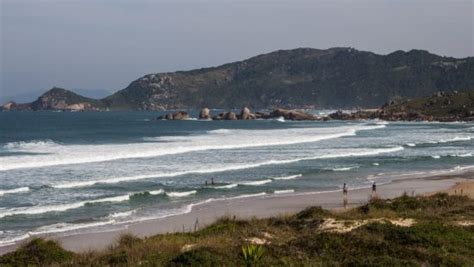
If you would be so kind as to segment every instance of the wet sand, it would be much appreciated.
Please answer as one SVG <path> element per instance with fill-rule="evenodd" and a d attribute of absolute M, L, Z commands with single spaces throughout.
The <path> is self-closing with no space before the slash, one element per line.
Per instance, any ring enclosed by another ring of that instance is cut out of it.
<path fill-rule="evenodd" d="M 237 199 L 218 200 L 194 206 L 192 210 L 188 213 L 164 218 L 145 221 L 124 225 L 120 228 L 102 228 L 100 232 L 73 234 L 66 236 L 62 233 L 49 234 L 41 236 L 58 240 L 65 249 L 77 252 L 83 252 L 89 250 L 103 249 L 112 244 L 123 234 L 128 233 L 143 237 L 164 233 L 188 231 L 193 230 L 198 220 L 198 229 L 210 224 L 220 217 L 225 216 L 235 216 L 243 219 L 255 217 L 262 218 L 279 215 L 292 214 L 311 206 L 321 206 L 327 209 L 344 209 L 342 190 L 330 192 L 316 192 L 312 193 L 269 195 Z M 415 178 L 394 181 L 389 184 L 377 186 L 377 195 L 382 198 L 394 198 L 406 193 L 410 195 L 420 195 L 443 191 L 453 194 L 460 194 L 462 188 L 464 194 L 474 195 L 474 173 L 467 173 L 458 175 Z M 367 202 L 371 195 L 371 188 L 353 189 L 349 188 L 347 208 L 361 205 Z M 9 246 L 0 247 L 0 255 L 13 250 L 20 244 L 27 241 L 23 241 Z"/>

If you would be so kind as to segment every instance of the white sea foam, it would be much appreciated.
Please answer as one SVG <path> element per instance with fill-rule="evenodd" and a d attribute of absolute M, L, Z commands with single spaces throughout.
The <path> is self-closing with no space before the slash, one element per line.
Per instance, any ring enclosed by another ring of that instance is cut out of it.
<path fill-rule="evenodd" d="M 150 191 L 148 192 L 152 195 L 159 195 L 164 193 L 164 190 L 160 189 L 156 190 Z"/>
<path fill-rule="evenodd" d="M 237 187 L 238 185 L 237 183 L 234 183 L 226 185 L 218 186 L 213 187 L 213 188 L 218 189 L 229 189 Z"/>
<path fill-rule="evenodd" d="M 462 136 L 456 136 L 456 137 L 449 139 L 442 139 L 437 142 L 442 143 L 455 142 L 460 141 L 467 141 L 471 140 L 471 137 L 470 136 L 466 136 L 460 137 Z"/>
<path fill-rule="evenodd" d="M 413 143 L 407 143 L 407 146 L 411 147 L 415 147 L 417 145 Z"/>
<path fill-rule="evenodd" d="M 331 169 L 333 171 L 337 171 L 335 172 L 342 171 L 348 171 L 354 169 L 359 168 L 359 166 L 351 166 L 349 167 L 339 167 Z"/>
<path fill-rule="evenodd" d="M 169 173 L 159 173 L 147 175 L 132 176 L 108 178 L 97 180 L 74 182 L 67 182 L 59 184 L 53 184 L 52 187 L 57 188 L 71 188 L 91 186 L 97 184 L 110 184 L 147 179 L 156 178 L 173 177 L 190 174 L 198 174 L 222 172 L 254 168 L 270 165 L 288 164 L 308 160 L 338 158 L 349 157 L 368 156 L 395 152 L 403 150 L 404 148 L 400 146 L 395 147 L 359 149 L 336 154 L 328 154 L 311 157 L 306 157 L 284 160 L 273 160 L 257 163 L 253 163 L 238 165 L 234 165 L 218 168 L 211 168 Z"/>
<path fill-rule="evenodd" d="M 264 192 L 259 192 L 261 193 L 248 194 L 244 194 L 232 197 L 222 199 L 225 200 L 239 199 L 246 198 L 255 197 L 264 196 L 268 194 Z"/>
<path fill-rule="evenodd" d="M 271 178 L 274 180 L 290 180 L 295 179 L 303 176 L 301 175 L 303 174 L 298 174 L 296 175 L 291 175 L 287 176 L 277 177 Z"/>
<path fill-rule="evenodd" d="M 29 187 L 22 187 L 13 189 L 0 190 L 0 196 L 2 196 L 6 194 L 7 194 L 24 193 L 29 191 L 30 190 Z"/>
<path fill-rule="evenodd" d="M 116 221 L 112 219 L 111 220 L 105 221 L 94 222 L 86 223 L 59 223 L 51 225 L 40 227 L 36 229 L 33 231 L 29 232 L 30 236 L 33 235 L 38 235 L 52 233 L 65 232 L 84 229 L 87 228 L 103 226 L 107 225 L 112 224 Z"/>
<path fill-rule="evenodd" d="M 105 198 L 95 200 L 85 201 L 86 205 L 88 203 L 96 203 L 113 202 L 121 202 L 126 201 L 130 199 L 130 195 L 120 195 L 122 196 L 118 196 Z"/>
<path fill-rule="evenodd" d="M 282 117 L 279 117 L 273 120 L 280 122 L 285 122 L 285 118 L 281 116 Z"/>
<path fill-rule="evenodd" d="M 276 190 L 275 189 L 274 194 L 287 194 L 296 192 L 292 189 L 287 189 L 289 190 Z"/>
<path fill-rule="evenodd" d="M 29 233 L 14 237 L 9 237 L 2 239 L 0 239 L 0 247 L 3 246 L 10 245 L 15 243 L 19 241 L 27 239 L 31 237 Z"/>
<path fill-rule="evenodd" d="M 269 183 L 273 182 L 272 181 L 271 179 L 265 179 L 267 180 L 254 181 L 250 181 L 238 183 L 241 185 L 252 186 L 257 186 Z"/>
<path fill-rule="evenodd" d="M 108 216 L 110 218 L 117 218 L 128 217 L 132 215 L 137 211 L 134 210 L 130 210 L 132 211 L 119 212 L 113 213 Z"/>
<path fill-rule="evenodd" d="M 231 130 L 229 129 L 215 129 L 217 130 L 212 130 L 208 131 L 208 133 L 213 134 L 226 134 L 231 133 Z"/>
<path fill-rule="evenodd" d="M 372 163 L 373 166 L 379 166 L 380 164 L 376 162 Z"/>
<path fill-rule="evenodd" d="M 124 195 L 122 196 L 110 197 L 92 200 L 70 203 L 53 205 L 37 206 L 26 207 L 22 207 L 0 210 L 0 218 L 17 215 L 31 215 L 42 214 L 50 212 L 63 212 L 68 210 L 80 208 L 88 204 L 100 203 L 111 202 L 120 202 L 124 201 L 129 200 L 129 195 Z"/>
<path fill-rule="evenodd" d="M 471 157 L 474 155 L 471 153 L 466 153 L 462 154 L 454 154 L 450 156 L 457 157 Z"/>
<path fill-rule="evenodd" d="M 184 197 L 192 195 L 197 193 L 196 189 L 191 191 L 181 192 L 166 192 L 166 195 L 170 197 Z"/>
<path fill-rule="evenodd" d="M 146 139 L 157 141 L 152 143 L 146 142 L 122 144 L 80 145 L 64 145 L 48 141 L 17 142 L 6 144 L 3 148 L 13 152 L 20 152 L 43 153 L 40 155 L 16 155 L 5 157 L 0 157 L 0 170 L 7 170 L 25 168 L 35 168 L 51 166 L 111 161 L 123 159 L 155 157 L 167 155 L 209 150 L 234 149 L 255 147 L 288 145 L 313 142 L 355 135 L 359 131 L 380 129 L 386 125 L 351 125 L 329 128 L 303 128 L 260 130 L 242 130 L 238 129 L 228 130 L 215 130 L 212 134 L 207 133 L 202 135 L 173 137 L 165 136 Z M 228 142 L 230 135 L 233 142 Z"/>
<path fill-rule="evenodd" d="M 32 150 L 47 148 L 53 147 L 55 146 L 59 146 L 61 145 L 49 139 L 45 139 L 47 140 L 38 140 L 26 141 L 12 142 L 8 143 L 3 147 L 4 149 L 13 150 L 19 150 L 23 151 L 31 149 Z"/>
<path fill-rule="evenodd" d="M 441 156 L 439 155 L 432 155 L 434 156 L 430 156 L 435 159 L 440 159 Z"/>

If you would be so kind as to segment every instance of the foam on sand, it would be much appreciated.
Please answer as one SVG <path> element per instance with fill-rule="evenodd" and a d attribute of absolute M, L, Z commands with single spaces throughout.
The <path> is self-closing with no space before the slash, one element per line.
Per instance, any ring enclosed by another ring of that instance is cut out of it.
<path fill-rule="evenodd" d="M 275 189 L 274 194 L 286 194 L 293 193 L 296 191 L 292 189 L 288 189 L 286 190 L 276 190 Z"/>

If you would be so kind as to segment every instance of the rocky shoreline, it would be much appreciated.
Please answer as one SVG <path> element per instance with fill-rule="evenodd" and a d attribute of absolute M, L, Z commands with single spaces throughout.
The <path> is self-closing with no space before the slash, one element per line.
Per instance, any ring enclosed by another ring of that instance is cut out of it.
<path fill-rule="evenodd" d="M 278 108 L 270 112 L 258 112 L 252 113 L 248 107 L 242 108 L 239 114 L 231 111 L 219 113 L 218 115 L 211 115 L 209 108 L 203 108 L 199 114 L 199 119 L 204 120 L 243 120 L 266 119 L 277 119 L 282 118 L 286 120 L 301 121 L 360 120 L 378 119 L 388 121 L 438 121 L 443 122 L 466 121 L 474 121 L 474 92 L 459 93 L 455 91 L 450 93 L 442 92 L 438 92 L 429 97 L 403 101 L 399 102 L 392 101 L 377 109 L 368 109 L 347 113 L 339 110 L 326 116 L 319 116 L 308 113 L 303 110 Z M 185 111 L 179 111 L 158 117 L 158 119 L 173 120 L 181 120 L 190 119 L 189 114 Z"/>
<path fill-rule="evenodd" d="M 232 111 L 222 112 L 216 115 L 211 115 L 209 108 L 205 108 L 201 109 L 198 119 L 203 120 L 244 120 L 267 119 L 275 119 L 282 118 L 286 120 L 294 120 L 298 121 L 305 120 L 321 120 L 321 117 L 302 111 L 298 110 L 276 109 L 269 113 L 265 112 L 260 112 L 252 113 L 249 108 L 245 107 L 241 109 L 239 115 Z M 159 116 L 156 120 L 185 120 L 190 119 L 189 114 L 185 111 L 176 111 L 178 112 L 169 113 L 163 116 Z"/>

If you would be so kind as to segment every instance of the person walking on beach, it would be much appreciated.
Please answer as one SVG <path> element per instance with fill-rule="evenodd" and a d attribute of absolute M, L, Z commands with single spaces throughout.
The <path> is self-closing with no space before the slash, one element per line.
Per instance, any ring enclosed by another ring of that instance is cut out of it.
<path fill-rule="evenodd" d="M 347 197 L 348 189 L 346 183 L 344 183 L 343 186 L 343 207 L 346 208 L 348 203 Z"/>
<path fill-rule="evenodd" d="M 372 188 L 372 197 L 375 197 L 376 195 L 376 183 L 377 182 L 373 181 Z"/>

